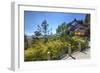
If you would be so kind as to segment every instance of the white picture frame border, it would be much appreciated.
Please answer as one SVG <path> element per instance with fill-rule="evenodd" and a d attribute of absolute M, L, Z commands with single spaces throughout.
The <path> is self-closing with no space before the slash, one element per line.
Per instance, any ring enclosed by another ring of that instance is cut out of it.
<path fill-rule="evenodd" d="M 95 44 L 95 38 L 96 32 L 95 34 L 96 25 L 92 25 L 95 24 L 96 24 L 96 10 L 98 10 L 94 7 L 81 6 L 71 5 L 46 5 L 41 4 L 41 5 L 30 3 L 13 2 L 11 8 L 12 8 L 11 11 L 11 36 L 12 40 L 11 47 L 11 69 L 15 71 L 26 70 L 30 70 L 47 69 L 49 68 L 54 69 L 55 67 L 60 68 L 74 67 L 89 66 L 96 66 L 96 65 L 97 55 L 96 57 L 97 49 L 95 47 L 94 42 Z M 91 48 L 92 46 L 91 51 L 91 59 L 89 60 L 73 60 L 63 61 L 65 60 L 57 61 L 50 61 L 34 62 L 24 62 L 24 53 L 23 55 L 24 51 L 23 50 L 24 48 L 24 44 L 23 40 L 24 40 L 23 36 L 24 32 L 24 25 L 23 21 L 24 23 L 23 16 L 24 18 L 23 11 L 25 10 L 46 11 L 57 12 L 55 11 L 60 12 L 73 12 L 73 11 L 77 13 L 90 13 L 91 15 Z M 95 50 L 93 49 L 94 47 L 95 49 Z M 22 48 L 23 48 L 22 50 L 21 48 Z"/>

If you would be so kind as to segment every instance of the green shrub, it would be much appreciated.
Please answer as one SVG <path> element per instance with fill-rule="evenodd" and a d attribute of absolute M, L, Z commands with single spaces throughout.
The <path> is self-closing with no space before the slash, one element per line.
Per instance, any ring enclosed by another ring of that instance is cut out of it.
<path fill-rule="evenodd" d="M 62 36 L 62 38 L 55 38 L 57 39 L 53 38 L 55 39 L 52 38 L 52 40 L 48 39 L 48 43 L 47 41 L 45 44 L 44 39 L 40 39 L 34 42 L 36 43 L 32 44 L 34 46 L 31 48 L 29 48 L 25 50 L 24 55 L 24 60 L 27 61 L 39 61 L 48 60 L 48 57 L 50 57 L 51 60 L 55 60 L 60 59 L 61 56 L 67 53 L 68 53 L 68 47 L 70 44 L 72 51 L 72 52 L 76 50 L 78 50 L 78 45 L 79 41 L 81 44 L 81 48 L 86 48 L 86 46 L 87 44 L 85 39 L 84 38 L 75 37 L 75 36 L 71 38 L 72 37 L 68 37 L 68 39 L 67 40 L 67 36 L 65 40 Z M 48 54 L 48 52 L 50 52 L 49 56 Z"/>

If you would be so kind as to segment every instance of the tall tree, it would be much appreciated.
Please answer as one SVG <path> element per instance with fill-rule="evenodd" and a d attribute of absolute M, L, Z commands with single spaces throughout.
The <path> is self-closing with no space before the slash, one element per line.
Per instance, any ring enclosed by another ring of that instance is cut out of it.
<path fill-rule="evenodd" d="M 41 25 L 42 31 L 45 39 L 45 43 L 47 41 L 48 29 L 49 24 L 48 24 L 46 20 L 44 20 Z"/>
<path fill-rule="evenodd" d="M 41 30 L 41 29 L 40 25 L 37 25 L 37 29 L 38 30 L 34 31 L 34 35 L 32 37 L 32 44 L 35 44 L 38 39 L 39 41 L 40 36 L 42 35 Z"/>
<path fill-rule="evenodd" d="M 68 30 L 68 27 L 66 23 L 64 21 L 61 25 L 60 24 L 56 30 L 57 34 L 67 34 Z"/>
<path fill-rule="evenodd" d="M 40 40 L 41 34 L 42 36 L 41 29 L 40 25 L 37 25 L 37 29 L 38 30 L 34 31 L 34 35 L 32 35 L 32 39 L 31 44 L 32 42 L 32 46 L 33 48 L 36 43 L 37 45 L 37 41 Z"/>
<path fill-rule="evenodd" d="M 90 14 L 86 14 L 84 22 L 86 23 L 84 24 L 90 24 Z"/>
<path fill-rule="evenodd" d="M 24 49 L 27 49 L 28 47 L 28 41 L 27 36 L 28 35 L 24 34 Z"/>
<path fill-rule="evenodd" d="M 37 25 L 37 29 L 34 33 L 36 38 L 38 38 L 42 35 L 41 30 L 41 29 L 40 25 Z"/>

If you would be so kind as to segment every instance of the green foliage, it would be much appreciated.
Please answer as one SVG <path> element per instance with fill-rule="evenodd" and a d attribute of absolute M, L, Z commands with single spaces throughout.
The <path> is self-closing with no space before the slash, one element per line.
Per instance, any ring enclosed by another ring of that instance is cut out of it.
<path fill-rule="evenodd" d="M 79 47 L 77 46 L 80 42 L 81 46 L 82 51 L 83 50 L 87 48 L 88 42 L 87 38 L 85 37 L 79 37 L 75 36 L 71 38 L 73 39 L 73 40 L 72 44 L 74 49 L 78 48 Z"/>
<path fill-rule="evenodd" d="M 51 60 L 58 59 L 59 59 L 60 56 L 64 54 L 67 50 L 67 47 L 68 43 L 67 42 L 63 42 L 60 40 L 58 40 L 54 41 L 50 40 L 45 44 L 43 40 L 39 40 L 41 41 L 37 41 L 37 44 L 32 44 L 35 46 L 32 48 L 28 48 L 30 49 L 25 50 L 24 57 L 25 57 L 25 61 L 35 61 L 44 60 L 48 60 L 48 57 L 47 52 L 50 52 L 50 58 Z"/>
<path fill-rule="evenodd" d="M 24 55 L 25 59 L 25 61 L 34 61 L 38 60 L 36 61 L 42 60 L 46 60 L 47 58 L 47 48 L 44 44 L 43 41 L 39 41 L 39 42 L 36 43 L 38 44 L 33 44 L 34 46 L 34 48 L 30 48 L 26 50 L 25 51 Z"/>

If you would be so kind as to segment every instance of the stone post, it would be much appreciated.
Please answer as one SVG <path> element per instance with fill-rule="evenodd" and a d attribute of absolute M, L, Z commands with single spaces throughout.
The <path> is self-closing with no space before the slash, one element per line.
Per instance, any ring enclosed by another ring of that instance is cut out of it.
<path fill-rule="evenodd" d="M 78 42 L 78 47 L 79 51 L 83 50 L 81 48 L 81 44 L 82 43 Z"/>
<path fill-rule="evenodd" d="M 68 46 L 68 55 L 71 56 L 71 46 Z"/>

